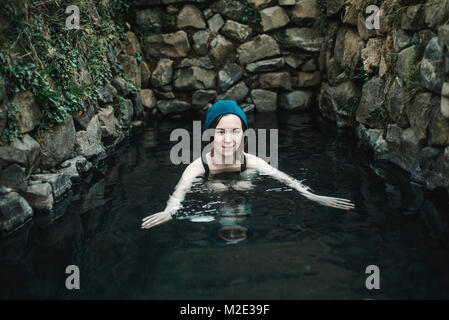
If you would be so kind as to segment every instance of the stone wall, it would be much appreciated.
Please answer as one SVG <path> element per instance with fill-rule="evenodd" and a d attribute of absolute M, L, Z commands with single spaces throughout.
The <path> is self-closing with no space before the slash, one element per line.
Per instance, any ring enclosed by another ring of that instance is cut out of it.
<path fill-rule="evenodd" d="M 149 63 L 152 77 L 143 93 L 152 97 L 150 105 L 165 115 L 173 115 L 190 110 L 205 112 L 210 105 L 221 98 L 237 100 L 245 111 L 265 112 L 313 110 L 317 106 L 321 114 L 341 127 L 354 128 L 362 144 L 375 152 L 376 158 L 390 161 L 410 173 L 413 180 L 425 184 L 431 189 L 438 187 L 449 189 L 449 84 L 448 80 L 449 62 L 449 2 L 442 0 L 417 1 L 405 0 L 372 1 L 358 0 L 298 0 L 198 1 L 194 3 L 182 1 L 150 1 L 140 0 L 135 12 L 135 28 L 140 29 L 150 26 L 161 33 L 143 36 L 141 42 L 142 54 Z M 379 29 L 370 29 L 366 23 L 368 16 L 365 11 L 370 4 L 378 5 Z"/>
<path fill-rule="evenodd" d="M 1 43 L 0 58 L 6 64 L 1 66 L 0 86 L 0 235 L 10 233 L 21 226 L 36 214 L 53 216 L 57 204 L 66 198 L 73 186 L 92 173 L 92 169 L 103 160 L 128 136 L 142 127 L 144 116 L 142 97 L 149 99 L 139 92 L 142 83 L 147 82 L 150 76 L 146 63 L 137 61 L 138 42 L 133 40 L 132 33 L 120 36 L 117 30 L 121 30 L 113 20 L 107 19 L 113 11 L 103 11 L 103 17 L 99 13 L 99 3 L 87 1 L 72 2 L 80 6 L 84 17 L 88 8 L 90 22 L 81 20 L 81 30 L 60 30 L 59 41 L 49 35 L 50 24 L 33 15 L 34 23 L 40 23 L 41 42 L 34 44 L 35 48 L 46 46 L 49 52 L 39 52 L 41 62 L 48 58 L 50 68 L 59 68 L 60 78 L 58 73 L 45 73 L 36 65 L 19 59 L 17 53 Z M 19 15 L 9 21 L 0 19 L 0 32 L 6 32 L 14 27 L 14 23 L 22 23 L 23 28 L 31 26 L 25 22 L 16 22 L 23 18 Z M 64 8 L 59 3 L 49 1 L 50 10 L 61 10 L 61 22 L 55 25 L 64 27 Z M 67 57 L 77 54 L 77 63 L 67 74 L 63 73 L 68 62 Z M 23 81 L 24 74 L 36 79 L 43 79 L 41 84 L 36 81 Z M 85 88 L 79 98 L 74 96 L 77 91 L 68 88 Z M 113 28 L 116 32 L 109 34 L 100 31 L 106 27 Z M 68 41 L 68 47 L 56 46 L 61 39 Z M 21 3 L 10 3 L 18 12 L 21 7 Z M 47 120 L 50 112 L 54 113 L 51 123 Z M 109 1 L 103 0 L 101 4 L 108 8 Z M 53 97 L 52 101 L 44 100 L 50 93 Z M 96 42 L 88 50 L 89 42 Z M 75 42 L 84 36 L 86 40 Z M 40 7 L 34 7 L 38 14 Z M 82 48 L 74 51 L 76 45 Z M 81 104 L 76 110 L 75 103 Z M 74 103 L 67 108 L 66 103 Z M 61 58 L 53 59 L 58 54 Z M 68 81 L 61 82 L 61 77 Z M 27 56 L 23 51 L 20 55 Z M 32 12 L 30 8 L 30 22 Z M 43 3 L 34 5 L 47 5 Z"/>
<path fill-rule="evenodd" d="M 362 145 L 374 151 L 375 158 L 390 161 L 409 173 L 412 180 L 424 184 L 430 189 L 441 187 L 449 190 L 449 102 L 448 98 L 449 78 L 449 24 L 449 2 L 436 0 L 420 1 L 392 0 L 394 1 L 327 1 L 337 6 L 331 11 L 336 13 L 329 16 L 328 6 L 328 30 L 320 52 L 320 69 L 325 79 L 322 83 L 319 96 L 319 107 L 322 114 L 342 127 L 354 127 Z M 364 11 L 368 3 L 377 4 L 380 8 L 379 16 L 380 28 L 369 30 L 365 22 L 368 16 Z"/>
<path fill-rule="evenodd" d="M 141 126 L 143 117 L 182 117 L 187 114 L 201 118 L 212 103 L 220 99 L 237 100 L 246 112 L 318 112 L 338 126 L 355 130 L 362 146 L 372 149 L 376 158 L 389 161 L 410 173 L 412 179 L 432 189 L 439 187 L 449 189 L 449 6 L 447 0 L 372 0 L 218 0 L 214 1 L 150 0 L 134 0 L 121 42 L 115 33 L 105 40 L 107 67 L 112 73 L 111 79 L 97 88 L 94 99 L 89 99 L 82 111 L 68 113 L 64 120 L 47 130 L 37 130 L 42 120 L 42 104 L 29 88 L 10 96 L 6 94 L 4 77 L 0 75 L 0 132 L 8 126 L 7 102 L 19 107 L 16 115 L 19 137 L 9 144 L 0 147 L 0 164 L 1 206 L 0 230 L 8 233 L 32 215 L 32 208 L 50 210 L 66 191 L 122 140 L 128 128 Z M 70 80 L 74 83 L 92 82 L 87 61 L 82 58 Z M 380 6 L 380 29 L 369 30 L 365 10 L 370 3 Z M 113 0 L 102 0 L 102 4 L 110 6 Z M 21 216 L 10 213 L 20 207 Z"/>
<path fill-rule="evenodd" d="M 238 101 L 246 112 L 272 112 L 281 109 L 296 111 L 310 108 L 313 103 L 313 96 L 320 84 L 321 77 L 318 67 L 318 53 L 322 40 L 321 34 L 315 29 L 308 27 L 299 27 L 304 22 L 311 23 L 318 14 L 315 1 L 308 1 L 312 6 L 304 11 L 292 1 L 230 1 L 221 0 L 208 3 L 201 1 L 190 3 L 183 1 L 138 1 L 135 13 L 135 30 L 156 30 L 161 33 L 145 34 L 141 37 L 140 46 L 142 55 L 150 66 L 151 78 L 141 92 L 150 101 L 143 104 L 148 108 L 157 108 L 162 114 L 171 116 L 191 110 L 199 114 L 204 113 L 211 104 L 220 99 L 230 99 Z"/>

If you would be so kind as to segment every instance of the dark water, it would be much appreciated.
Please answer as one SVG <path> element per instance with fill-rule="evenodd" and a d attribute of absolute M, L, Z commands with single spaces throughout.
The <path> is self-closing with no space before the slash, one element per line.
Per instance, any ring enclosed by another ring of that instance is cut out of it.
<path fill-rule="evenodd" d="M 344 299 L 410 299 L 449 298 L 449 258 L 448 207 L 447 198 L 427 194 L 421 187 L 410 184 L 406 175 L 396 168 L 372 162 L 371 158 L 358 149 L 352 138 L 318 122 L 299 115 L 291 115 L 280 118 L 271 115 L 254 118 L 252 127 L 279 128 L 279 168 L 309 186 L 318 194 L 352 199 L 357 208 L 349 212 L 317 205 L 285 186 L 267 177 L 254 177 L 254 190 L 224 195 L 210 194 L 199 186 L 187 196 L 185 206 L 178 219 L 149 230 L 139 229 L 143 216 L 162 211 L 185 166 L 173 166 L 169 159 L 169 133 L 176 127 L 191 128 L 191 123 L 165 123 L 156 128 L 147 125 L 144 134 L 129 142 L 71 193 L 51 216 L 35 216 L 33 221 L 14 234 L 0 241 L 0 298 L 115 299 L 297 299 L 305 298 Z M 235 218 L 221 218 L 215 215 L 210 222 L 193 222 L 185 217 L 195 212 L 206 214 L 220 207 L 220 200 L 222 205 L 242 210 L 246 215 Z M 368 290 L 365 286 L 367 265 L 378 265 L 380 272 L 380 290 Z M 78 265 L 81 275 L 80 290 L 66 290 L 67 265 Z"/>

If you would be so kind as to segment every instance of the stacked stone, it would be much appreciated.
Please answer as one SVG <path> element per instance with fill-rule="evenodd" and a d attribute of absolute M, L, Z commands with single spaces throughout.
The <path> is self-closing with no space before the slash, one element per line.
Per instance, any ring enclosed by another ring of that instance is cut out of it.
<path fill-rule="evenodd" d="M 391 1 L 383 1 L 380 6 L 379 19 L 380 29 L 370 29 L 366 22 L 369 15 L 364 12 L 366 8 L 357 8 L 354 1 L 327 1 L 328 30 L 320 51 L 320 68 L 326 81 L 322 83 L 319 98 L 319 107 L 322 114 L 342 127 L 356 127 L 360 141 L 374 151 L 377 158 L 388 160 L 410 173 L 413 180 L 425 184 L 432 189 L 441 187 L 449 189 L 449 85 L 448 81 L 449 63 L 448 53 L 449 41 L 449 25 L 441 25 L 449 20 L 449 5 L 444 2 L 432 1 L 403 8 L 398 24 L 394 26 L 387 23 L 387 6 Z M 369 79 L 363 83 L 357 79 L 365 72 Z M 411 93 L 408 84 L 413 80 L 415 94 Z M 363 72 L 356 67 L 363 65 Z"/>
<path fill-rule="evenodd" d="M 244 1 L 214 1 L 208 6 L 171 0 L 169 7 L 165 1 L 140 1 L 136 15 L 136 24 L 141 27 L 161 27 L 162 34 L 153 34 L 146 37 L 142 46 L 146 58 L 150 63 L 151 75 L 149 95 L 155 96 L 158 111 L 164 115 L 176 116 L 188 111 L 205 112 L 211 104 L 221 99 L 233 99 L 259 112 L 273 112 L 280 109 L 295 111 L 307 109 L 312 106 L 314 93 L 321 80 L 317 59 L 322 40 L 320 34 L 306 25 L 319 15 L 315 0 L 299 1 L 269 1 L 251 0 L 247 2 L 257 9 L 257 13 L 260 17 L 260 25 L 241 21 L 246 14 Z M 166 23 L 167 15 L 173 17 L 171 25 Z"/>
<path fill-rule="evenodd" d="M 85 111 L 67 114 L 64 121 L 47 130 L 37 130 L 41 122 L 41 108 L 30 89 L 16 94 L 9 100 L 6 96 L 4 80 L 0 77 L 0 133 L 7 124 L 7 105 L 10 101 L 19 108 L 16 117 L 19 137 L 9 144 L 0 147 L 0 234 L 7 234 L 19 227 L 32 216 L 33 212 L 52 213 L 56 203 L 64 199 L 72 188 L 72 184 L 80 181 L 81 176 L 87 173 L 97 162 L 107 157 L 107 151 L 112 149 L 123 140 L 126 128 L 140 126 L 144 115 L 142 97 L 147 98 L 139 93 L 132 93 L 126 80 L 120 76 L 121 69 L 136 88 L 147 87 L 150 75 L 148 66 L 144 61 L 138 62 L 135 57 L 141 52 L 139 42 L 132 33 L 128 32 L 125 43 L 115 48 L 109 47 L 108 60 L 115 75 L 112 81 L 100 88 L 96 101 L 92 104 L 85 102 Z M 77 71 L 73 75 L 71 80 L 74 85 L 91 84 L 92 80 L 85 63 L 81 58 Z M 120 103 L 118 95 L 124 97 L 121 120 L 117 119 L 115 115 Z"/>
<path fill-rule="evenodd" d="M 38 135 L 36 129 L 40 123 L 40 109 L 31 91 L 19 92 L 12 100 L 19 108 L 17 120 L 21 137 L 8 146 L 0 147 L 1 172 L 0 183 L 10 191 L 16 191 L 35 209 L 51 209 L 65 191 L 96 161 L 105 157 L 108 149 L 123 140 L 123 127 L 138 126 L 145 114 L 161 114 L 165 116 L 181 116 L 186 112 L 204 113 L 211 104 L 220 99 L 232 99 L 240 102 L 245 109 L 260 112 L 273 112 L 280 108 L 293 111 L 308 109 L 312 106 L 314 93 L 320 82 L 320 73 L 317 69 L 317 56 L 322 40 L 319 33 L 307 26 L 319 14 L 314 0 L 292 1 L 251 0 L 247 2 L 219 0 L 209 4 L 202 0 L 192 1 L 166 0 L 155 1 L 141 0 L 134 2 L 136 9 L 135 23 L 143 29 L 159 29 L 162 33 L 149 35 L 140 44 L 134 32 L 128 31 L 125 35 L 125 42 L 108 45 L 108 61 L 114 74 L 113 80 L 99 89 L 96 104 L 86 105 L 84 112 L 68 114 L 65 121 Z M 76 85 L 93 83 L 84 59 L 81 60 L 71 80 Z M 256 9 L 261 24 L 249 24 L 243 21 L 249 3 Z M 0 109 L 0 130 L 6 123 L 6 105 L 2 102 Z M 142 88 L 139 92 L 131 92 L 126 80 L 121 76 L 122 72 L 136 88 Z M 0 78 L 0 92 L 2 100 L 4 95 L 4 81 Z M 54 183 L 55 177 L 47 175 L 58 175 L 60 182 Z M 120 120 L 116 117 L 118 108 L 120 112 Z"/>
<path fill-rule="evenodd" d="M 203 0 L 135 0 L 135 25 L 142 30 L 160 30 L 147 36 L 140 43 L 133 32 L 127 31 L 124 44 L 109 45 L 108 61 L 114 73 L 114 80 L 100 88 L 96 103 L 86 106 L 85 112 L 68 115 L 64 121 L 38 136 L 36 128 L 40 125 L 40 109 L 32 93 L 28 91 L 16 94 L 11 100 L 20 108 L 17 115 L 20 137 L 9 145 L 0 148 L 0 232 L 10 232 L 31 216 L 34 209 L 51 209 L 70 187 L 113 147 L 123 139 L 123 128 L 139 126 L 145 114 L 180 117 L 187 112 L 203 113 L 215 102 L 221 99 L 235 99 L 247 110 L 262 112 L 313 110 L 314 98 L 318 98 L 318 111 L 341 127 L 356 128 L 361 142 L 373 150 L 377 158 L 389 160 L 410 173 L 414 180 L 425 184 L 430 188 L 449 187 L 449 25 L 442 25 L 449 20 L 449 6 L 443 1 L 431 1 L 402 8 L 398 25 L 387 24 L 387 5 L 398 0 L 380 1 L 380 29 L 370 29 L 366 22 L 368 16 L 356 1 L 338 0 L 327 1 L 305 0 L 217 0 L 210 2 Z M 4 130 L 7 120 L 5 82 L 0 76 L 0 131 Z M 92 83 L 84 61 L 80 61 L 77 72 L 72 77 L 73 84 Z M 416 94 L 410 95 L 407 87 L 411 77 L 418 74 L 421 82 Z M 248 4 L 255 8 L 261 23 L 249 21 Z M 141 91 L 132 93 L 121 72 Z M 121 115 L 120 120 L 115 116 L 119 103 Z"/>

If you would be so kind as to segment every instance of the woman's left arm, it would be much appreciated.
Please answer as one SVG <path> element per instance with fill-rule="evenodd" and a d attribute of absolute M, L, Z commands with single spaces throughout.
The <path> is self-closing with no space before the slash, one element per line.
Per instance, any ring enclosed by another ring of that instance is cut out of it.
<path fill-rule="evenodd" d="M 265 175 L 269 175 L 274 178 L 283 183 L 296 190 L 301 194 L 310 200 L 314 201 L 323 205 L 337 208 L 345 210 L 349 210 L 355 207 L 351 201 L 346 199 L 323 196 L 317 195 L 310 192 L 310 188 L 304 185 L 299 181 L 293 178 L 281 171 L 271 166 L 264 160 L 253 155 L 247 154 L 248 160 L 248 168 L 257 169 L 260 173 Z"/>

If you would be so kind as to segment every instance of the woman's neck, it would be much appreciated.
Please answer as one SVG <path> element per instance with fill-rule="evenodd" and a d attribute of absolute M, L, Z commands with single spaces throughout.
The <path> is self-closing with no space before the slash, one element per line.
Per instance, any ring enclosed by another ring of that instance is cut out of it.
<path fill-rule="evenodd" d="M 215 153 L 213 157 L 211 153 L 207 154 L 209 155 L 210 161 L 214 168 L 220 169 L 235 168 L 240 167 L 241 163 L 241 158 L 242 154 L 240 154 L 240 156 L 235 155 L 230 159 L 222 158 L 220 159 L 218 155 L 216 154 Z"/>

